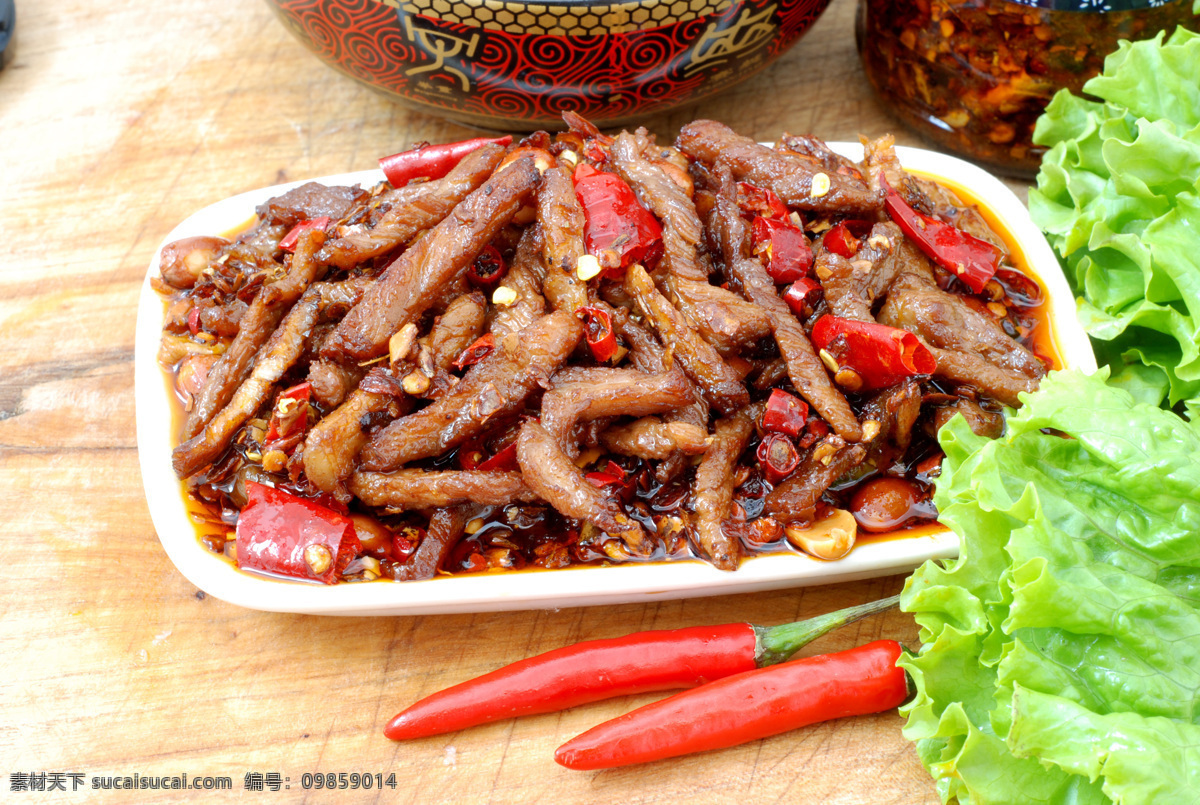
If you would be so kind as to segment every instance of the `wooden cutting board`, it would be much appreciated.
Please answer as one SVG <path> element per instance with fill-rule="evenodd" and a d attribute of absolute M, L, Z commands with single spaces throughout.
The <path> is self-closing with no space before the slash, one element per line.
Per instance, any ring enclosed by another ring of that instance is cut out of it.
<path fill-rule="evenodd" d="M 571 773 L 552 763 L 553 750 L 567 738 L 655 697 L 633 697 L 397 746 L 379 732 L 391 715 L 418 697 L 524 656 L 576 641 L 648 629 L 745 620 L 772 625 L 896 593 L 903 577 L 771 593 L 639 605 L 472 615 L 349 619 L 259 613 L 228 605 L 192 587 L 171 565 L 156 539 L 142 492 L 134 439 L 133 338 L 136 298 L 152 252 L 173 225 L 204 204 L 269 183 L 373 167 L 375 158 L 418 141 L 450 141 L 472 135 L 461 127 L 395 106 L 321 65 L 295 42 L 261 3 L 221 0 L 97 4 L 79 0 L 21 3 L 15 49 L 0 76 L 0 234 L 0 497 L 4 518 L 0 636 L 0 786 L 6 801 L 19 801 L 14 785 L 62 782 L 68 789 L 37 801 L 283 801 L 744 803 L 748 802 L 933 803 L 938 799 L 894 713 L 822 725 L 730 750 L 617 771 Z M 718 118 L 761 140 L 792 130 L 839 140 L 898 128 L 871 96 L 854 52 L 852 0 L 837 0 L 814 30 L 773 68 L 721 98 L 647 121 L 664 138 L 695 117 Z M 69 792 L 78 780 L 184 774 L 230 778 L 229 792 Z M 809 652 L 836 650 L 885 636 L 916 644 L 916 630 L 908 616 L 893 612 L 826 637 Z M 342 772 L 394 778 L 395 788 L 335 792 L 303 789 L 304 775 Z M 280 793 L 246 788 L 279 774 Z"/>

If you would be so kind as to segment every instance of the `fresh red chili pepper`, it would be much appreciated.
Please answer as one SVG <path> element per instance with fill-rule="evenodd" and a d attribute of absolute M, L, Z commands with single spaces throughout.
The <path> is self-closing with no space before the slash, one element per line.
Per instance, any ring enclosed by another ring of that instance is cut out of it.
<path fill-rule="evenodd" d="M 789 218 L 789 209 L 772 190 L 760 188 L 745 182 L 737 182 L 737 202 L 740 209 L 746 214 L 763 216 L 769 218 Z"/>
<path fill-rule="evenodd" d="M 765 267 L 776 283 L 791 283 L 807 275 L 812 265 L 813 257 L 810 244 L 803 231 L 789 221 L 780 219 L 758 216 L 753 220 L 752 231 L 756 252 L 765 255 Z"/>
<path fill-rule="evenodd" d="M 805 644 L 841 626 L 897 605 L 898 596 L 771 628 L 743 623 L 641 632 L 618 638 L 587 641 L 528 658 L 426 697 L 394 717 L 383 731 L 388 738 L 403 740 L 450 732 L 507 718 L 557 711 L 609 698 L 693 686 L 749 670 L 787 661 Z"/>
<path fill-rule="evenodd" d="M 460 370 L 479 362 L 489 355 L 495 348 L 494 335 L 489 332 L 478 339 L 462 351 L 451 365 Z"/>
<path fill-rule="evenodd" d="M 839 222 L 826 232 L 823 238 L 822 243 L 827 250 L 848 259 L 852 258 L 856 255 L 861 243 L 860 239 L 855 236 L 847 222 Z"/>
<path fill-rule="evenodd" d="M 773 389 L 770 395 L 761 418 L 761 424 L 764 431 L 781 433 L 791 437 L 797 437 L 806 425 L 809 407 L 805 402 L 793 395 L 779 389 Z"/>
<path fill-rule="evenodd" d="M 616 352 L 617 344 L 610 313 L 602 308 L 591 306 L 586 306 L 578 309 L 585 323 L 585 338 L 595 360 L 602 363 L 608 362 Z"/>
<path fill-rule="evenodd" d="M 493 246 L 487 245 L 474 260 L 467 272 L 468 279 L 477 286 L 486 289 L 494 288 L 506 274 L 508 267 L 499 251 Z"/>
<path fill-rule="evenodd" d="M 771 483 L 778 483 L 791 474 L 796 468 L 800 461 L 800 456 L 791 439 L 781 433 L 767 433 L 757 448 L 756 455 L 766 477 Z"/>
<path fill-rule="evenodd" d="M 277 396 L 266 434 L 265 444 L 287 438 L 303 430 L 307 424 L 308 401 L 311 397 L 311 382 L 305 381 L 283 391 Z"/>
<path fill-rule="evenodd" d="M 246 482 L 247 502 L 240 512 L 237 525 L 237 559 L 239 567 L 294 577 L 318 580 L 332 585 L 361 548 L 351 519 L 314 502 L 259 483 Z"/>
<path fill-rule="evenodd" d="M 556 751 L 555 760 L 567 768 L 583 770 L 617 767 L 739 745 L 831 719 L 887 711 L 902 704 L 908 696 L 907 675 L 895 665 L 903 650 L 898 642 L 881 639 L 846 651 L 801 659 L 767 668 L 748 671 L 660 700 L 602 724 L 567 742 Z"/>
<path fill-rule="evenodd" d="M 284 251 L 289 252 L 294 252 L 297 243 L 300 235 L 305 231 L 311 229 L 323 229 L 330 224 L 331 218 L 327 216 L 322 216 L 317 218 L 306 220 L 295 225 L 279 242 L 279 248 Z"/>
<path fill-rule="evenodd" d="M 499 138 L 477 138 L 454 143 L 434 145 L 420 144 L 409 150 L 385 157 L 379 159 L 379 164 L 386 177 L 393 187 L 400 187 L 417 178 L 437 179 L 446 175 L 468 154 L 489 143 L 494 143 L 504 146 L 511 145 L 512 136 L 507 135 Z"/>
<path fill-rule="evenodd" d="M 640 204 L 630 186 L 616 174 L 600 171 L 584 162 L 576 168 L 574 175 L 575 193 L 585 213 L 584 235 L 587 252 L 600 257 L 604 251 L 613 251 L 616 264 L 611 266 L 602 258 L 600 263 L 607 268 L 622 269 L 635 262 L 651 266 L 662 253 L 662 229 L 656 218 Z"/>
<path fill-rule="evenodd" d="M 586 481 L 599 488 L 604 488 L 608 486 L 619 484 L 621 479 L 610 473 L 602 471 L 593 471 L 584 474 Z"/>
<path fill-rule="evenodd" d="M 814 325 L 811 336 L 813 343 L 818 349 L 827 351 L 839 367 L 852 370 L 861 380 L 863 389 L 885 388 L 912 376 L 932 374 L 936 367 L 936 360 L 930 350 L 912 333 L 872 322 L 866 322 L 827 315 L 821 317 Z"/>
<path fill-rule="evenodd" d="M 789 286 L 782 296 L 784 300 L 795 315 L 802 318 L 806 318 L 812 314 L 823 297 L 824 290 L 820 283 L 811 277 L 801 277 Z"/>
<path fill-rule="evenodd" d="M 957 277 L 975 293 L 980 293 L 998 269 L 1002 252 L 998 247 L 944 222 L 916 211 L 897 193 L 889 189 L 885 201 L 885 208 L 891 218 L 910 239 L 929 257 Z"/>

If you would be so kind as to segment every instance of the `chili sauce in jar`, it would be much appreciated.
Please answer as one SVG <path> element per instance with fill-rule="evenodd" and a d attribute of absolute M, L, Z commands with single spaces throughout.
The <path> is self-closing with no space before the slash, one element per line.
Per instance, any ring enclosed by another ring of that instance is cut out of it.
<path fill-rule="evenodd" d="M 1031 143 L 1035 123 L 1054 94 L 1064 88 L 1079 94 L 1084 83 L 1102 70 L 1105 57 L 1116 49 L 1118 41 L 1151 38 L 1161 30 L 1197 26 L 1191 0 L 859 0 L 856 34 L 859 52 L 867 75 L 878 97 L 910 128 L 940 146 L 1005 173 L 1031 178 L 1037 171 L 1044 148 Z"/>

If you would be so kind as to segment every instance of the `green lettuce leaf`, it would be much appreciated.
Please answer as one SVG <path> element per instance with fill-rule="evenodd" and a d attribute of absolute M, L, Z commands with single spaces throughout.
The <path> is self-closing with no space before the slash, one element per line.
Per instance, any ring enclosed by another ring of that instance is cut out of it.
<path fill-rule="evenodd" d="M 949 563 L 927 562 L 907 581 L 901 602 L 921 626 L 922 650 L 901 662 L 917 684 L 917 696 L 905 707 L 906 733 L 937 782 L 943 800 L 970 803 L 1196 803 L 1200 797 L 1200 426 L 1107 383 L 1105 371 L 1089 377 L 1075 372 L 1053 372 L 1010 419 L 1006 435 L 994 441 L 974 435 L 959 417 L 938 434 L 946 456 L 934 496 L 943 520 L 961 537 L 960 558 Z"/>
<path fill-rule="evenodd" d="M 1034 141 L 1050 147 L 1029 198 L 1031 214 L 1064 262 L 1065 273 L 1078 297 L 1080 319 L 1096 343 L 1098 357 L 1112 367 L 1114 377 L 1142 400 L 1159 391 L 1170 405 L 1200 397 L 1200 221 L 1200 35 L 1181 28 L 1172 35 L 1134 43 L 1124 42 L 1106 60 L 1104 73 L 1089 81 L 1083 89 L 1101 101 L 1084 100 L 1065 91 L 1057 93 L 1036 126 Z"/>

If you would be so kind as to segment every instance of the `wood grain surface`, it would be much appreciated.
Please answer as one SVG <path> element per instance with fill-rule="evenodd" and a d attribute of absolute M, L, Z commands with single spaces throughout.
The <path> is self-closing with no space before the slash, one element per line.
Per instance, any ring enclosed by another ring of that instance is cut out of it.
<path fill-rule="evenodd" d="M 386 720 L 415 698 L 521 657 L 582 639 L 614 636 L 640 629 L 747 620 L 771 625 L 896 593 L 904 577 L 769 593 L 640 605 L 476 615 L 347 619 L 259 613 L 224 604 L 189 585 L 160 549 L 144 500 L 134 438 L 133 339 L 136 297 L 152 253 L 171 227 L 196 209 L 235 193 L 276 182 L 374 167 L 375 158 L 421 140 L 448 141 L 471 135 L 458 125 L 405 110 L 326 68 L 293 40 L 262 3 L 245 0 L 97 3 L 86 0 L 18 0 L 17 40 L 0 80 L 0 499 L 3 511 L 3 597 L 0 604 L 0 801 L 36 801 L 650 803 L 935 803 L 937 795 L 893 713 L 820 725 L 727 751 L 604 773 L 568 772 L 552 762 L 553 750 L 567 738 L 655 697 L 630 698 L 399 745 L 380 735 Z M 916 144 L 875 101 L 860 70 L 853 37 L 854 0 L 836 0 L 813 31 L 772 68 L 713 101 L 651 118 L 646 125 L 666 139 L 693 117 L 716 117 L 761 140 L 789 131 L 842 140 L 896 129 L 901 142 Z M 14 773 L 80 773 L 86 787 L 93 776 L 216 775 L 233 778 L 227 792 L 70 792 L 12 793 Z M 822 639 L 808 653 L 845 648 L 883 635 L 915 644 L 917 631 L 908 616 L 894 612 Z M 396 773 L 395 791 L 302 791 L 303 773 Z M 243 785 L 247 772 L 280 773 L 291 789 L 255 793 Z"/>

